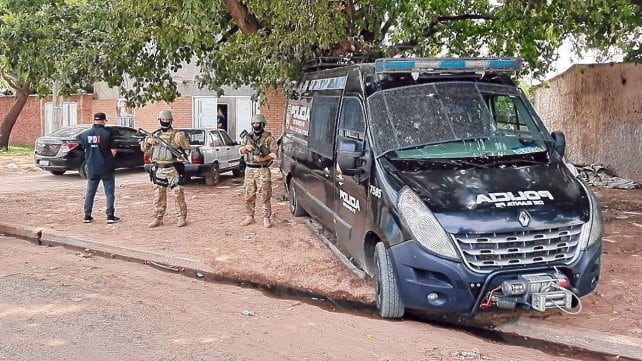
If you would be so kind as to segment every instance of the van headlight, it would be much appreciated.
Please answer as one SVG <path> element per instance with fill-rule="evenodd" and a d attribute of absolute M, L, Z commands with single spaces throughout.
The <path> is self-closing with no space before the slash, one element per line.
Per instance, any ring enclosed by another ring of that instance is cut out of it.
<path fill-rule="evenodd" d="M 452 259 L 459 260 L 460 258 L 450 238 L 436 218 L 421 199 L 409 187 L 404 187 L 400 192 L 397 204 L 401 216 L 403 221 L 407 225 L 410 232 L 419 243 L 432 252 L 444 257 Z"/>
<path fill-rule="evenodd" d="M 592 191 L 582 182 L 580 181 L 589 199 L 590 211 L 590 216 L 589 221 L 582 226 L 582 236 L 580 245 L 580 249 L 584 250 L 596 244 L 603 236 L 604 227 L 602 215 L 599 201 Z"/>

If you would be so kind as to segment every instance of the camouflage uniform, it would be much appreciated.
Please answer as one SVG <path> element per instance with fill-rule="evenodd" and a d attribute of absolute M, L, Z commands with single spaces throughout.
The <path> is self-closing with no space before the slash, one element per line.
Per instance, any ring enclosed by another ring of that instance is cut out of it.
<path fill-rule="evenodd" d="M 151 158 L 152 162 L 155 166 L 151 170 L 155 172 L 153 176 L 162 184 L 154 184 L 154 193 L 155 217 L 161 221 L 165 214 L 167 206 L 167 187 L 169 187 L 174 197 L 175 203 L 176 215 L 180 222 L 185 220 L 187 213 L 187 208 L 183 186 L 179 183 L 180 176 L 175 166 L 176 160 L 167 147 L 162 144 L 151 145 L 145 141 L 141 144 L 141 149 L 145 152 L 152 148 L 152 154 Z M 178 132 L 171 128 L 165 132 L 158 132 L 157 136 L 168 144 L 175 148 L 189 152 L 190 148 L 189 142 L 183 132 Z M 166 181 L 167 185 L 164 185 Z"/>
<path fill-rule="evenodd" d="M 275 149 L 275 141 L 270 132 L 264 131 L 258 136 L 252 133 L 245 137 L 242 145 L 258 145 L 260 156 L 254 152 L 250 152 L 243 154 L 246 165 L 244 185 L 246 210 L 248 218 L 245 220 L 253 219 L 255 212 L 255 201 L 258 195 L 259 202 L 262 204 L 262 216 L 266 227 L 270 227 L 271 207 L 270 199 L 272 194 L 271 175 L 270 166 L 272 161 L 262 163 L 257 160 L 258 157 L 267 157 L 276 158 Z"/>

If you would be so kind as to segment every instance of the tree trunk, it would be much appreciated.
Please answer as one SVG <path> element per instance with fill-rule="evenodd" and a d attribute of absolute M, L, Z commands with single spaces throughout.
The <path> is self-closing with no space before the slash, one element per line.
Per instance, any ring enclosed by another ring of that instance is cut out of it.
<path fill-rule="evenodd" d="M 0 124 L 0 150 L 5 152 L 8 150 L 10 134 L 16 122 L 28 99 L 29 94 L 30 90 L 28 86 L 20 89 L 16 89 L 16 96 L 15 100 L 8 113 L 5 115 Z"/>

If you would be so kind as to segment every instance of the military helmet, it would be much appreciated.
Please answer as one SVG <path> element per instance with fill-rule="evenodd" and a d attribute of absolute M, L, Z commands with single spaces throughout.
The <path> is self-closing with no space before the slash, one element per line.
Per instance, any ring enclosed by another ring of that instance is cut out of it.
<path fill-rule="evenodd" d="M 159 121 L 161 119 L 173 120 L 173 116 L 171 112 L 167 110 L 163 110 L 159 112 L 158 117 Z"/>
<path fill-rule="evenodd" d="M 252 123 L 262 123 L 264 127 L 267 125 L 267 122 L 265 118 L 262 114 L 256 114 L 252 117 L 251 122 Z"/>

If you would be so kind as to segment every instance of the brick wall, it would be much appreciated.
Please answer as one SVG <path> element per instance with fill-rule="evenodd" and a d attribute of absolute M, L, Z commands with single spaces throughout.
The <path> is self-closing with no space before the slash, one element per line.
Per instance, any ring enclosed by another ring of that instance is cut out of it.
<path fill-rule="evenodd" d="M 273 91 L 267 94 L 267 102 L 261 107 L 260 112 L 264 115 L 268 122 L 266 129 L 271 132 L 274 137 L 278 139 L 283 132 L 283 120 L 285 109 L 287 99 L 283 93 L 279 91 Z"/>
<path fill-rule="evenodd" d="M 538 87 L 534 92 L 534 106 L 550 131 L 559 130 L 565 132 L 567 143 L 567 161 L 576 164 L 584 164 L 599 163 L 615 171 L 617 175 L 642 183 L 642 105 L 642 64 L 625 63 L 614 64 L 575 65 L 564 73 L 550 80 L 548 87 Z"/>
<path fill-rule="evenodd" d="M 45 123 L 45 104 L 52 101 L 52 97 L 39 98 L 35 95 L 31 95 L 28 99 L 12 130 L 9 143 L 11 145 L 33 145 L 37 137 L 44 135 Z M 91 95 L 78 95 L 64 99 L 65 102 L 77 102 L 77 121 L 79 124 L 86 123 L 91 123 L 92 116 L 91 107 L 92 98 Z M 2 96 L 0 99 L 0 118 L 4 118 L 15 101 L 15 96 Z"/>
<path fill-rule="evenodd" d="M 17 146 L 18 145 L 33 145 L 35 140 L 40 134 L 41 130 L 40 101 L 36 96 L 29 96 L 26 104 L 13 127 L 9 141 L 9 145 Z M 15 96 L 2 96 L 0 99 L 0 118 L 3 119 L 15 102 Z"/>
<path fill-rule="evenodd" d="M 32 145 L 37 137 L 43 135 L 45 118 L 44 111 L 46 103 L 52 101 L 51 96 L 40 99 L 36 96 L 30 96 L 24 108 L 15 125 L 10 138 L 10 145 Z M 173 113 L 175 127 L 192 127 L 192 97 L 180 97 L 171 103 L 158 102 L 149 104 L 144 107 L 135 109 L 136 127 L 152 131 L 160 128 L 157 119 L 158 113 L 162 110 L 169 110 Z M 96 100 L 90 95 L 80 95 L 66 98 L 64 102 L 77 102 L 77 123 L 82 124 L 92 124 L 93 114 L 97 112 L 102 112 L 106 114 L 109 124 L 118 124 L 116 99 Z M 261 112 L 266 118 L 268 122 L 267 129 L 277 138 L 283 133 L 283 117 L 285 109 L 286 99 L 282 92 L 275 91 L 268 94 L 266 103 L 261 107 Z M 16 98 L 8 96 L 0 98 L 0 117 L 5 115 Z"/>

